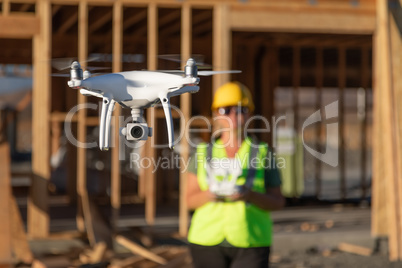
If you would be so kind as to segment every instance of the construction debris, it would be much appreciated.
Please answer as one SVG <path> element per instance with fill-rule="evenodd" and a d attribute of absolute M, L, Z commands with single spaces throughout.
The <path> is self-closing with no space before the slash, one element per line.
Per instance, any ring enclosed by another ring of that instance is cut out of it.
<path fill-rule="evenodd" d="M 340 243 L 338 246 L 338 250 L 345 252 L 351 253 L 364 256 L 371 256 L 373 252 L 373 250 L 372 249 L 360 246 L 347 243 Z"/>

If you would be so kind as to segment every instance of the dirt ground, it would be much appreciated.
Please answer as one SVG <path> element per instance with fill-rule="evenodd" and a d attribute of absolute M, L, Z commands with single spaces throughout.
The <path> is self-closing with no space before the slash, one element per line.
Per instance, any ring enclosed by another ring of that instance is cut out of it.
<path fill-rule="evenodd" d="M 402 267 L 402 263 L 398 262 L 389 262 L 388 257 L 388 247 L 386 238 L 375 238 L 371 236 L 370 223 L 371 220 L 370 207 L 334 205 L 332 206 L 313 208 L 291 208 L 278 212 L 274 212 L 273 216 L 275 224 L 275 233 L 271 259 L 271 267 L 276 268 L 328 268 L 345 267 L 349 268 L 362 267 L 368 268 L 397 267 Z M 354 253 L 350 250 L 345 251 L 341 244 L 351 247 L 359 247 L 358 254 Z M 360 254 L 370 254 L 369 256 Z"/>
<path fill-rule="evenodd" d="M 388 262 L 388 246 L 385 238 L 375 238 L 371 236 L 370 223 L 370 207 L 364 206 L 330 205 L 332 206 L 306 207 L 290 207 L 272 214 L 274 222 L 274 240 L 271 252 L 270 268 L 334 268 L 339 267 L 345 268 L 365 267 L 363 268 L 402 267 L 402 262 Z M 81 266 L 77 263 L 72 261 L 72 249 L 76 250 L 87 246 L 82 240 L 74 240 L 31 241 L 31 246 L 36 256 L 42 259 L 50 267 L 93 267 L 91 266 Z M 161 224 L 154 227 L 153 232 L 155 239 L 154 250 L 159 251 L 161 246 L 176 247 L 182 249 L 186 247 L 186 241 L 167 234 L 177 232 L 177 217 L 171 217 L 169 221 L 165 218 L 160 220 Z M 145 261 L 131 267 L 163 267 L 149 261 Z M 340 248 L 341 243 L 350 247 L 359 247 L 358 254 Z M 129 252 L 118 245 L 117 250 L 119 257 L 130 256 Z M 171 267 L 192 267 L 191 260 L 188 256 L 181 265 Z M 93 266 L 97 267 L 108 267 L 106 266 Z"/>

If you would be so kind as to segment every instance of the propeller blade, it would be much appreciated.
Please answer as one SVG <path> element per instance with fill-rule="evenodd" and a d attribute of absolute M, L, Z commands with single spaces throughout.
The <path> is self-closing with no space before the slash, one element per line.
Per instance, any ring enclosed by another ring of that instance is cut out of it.
<path fill-rule="evenodd" d="M 161 55 L 157 56 L 161 59 L 168 60 L 175 62 L 185 62 L 188 60 L 182 60 L 181 55 L 179 54 L 163 54 L 165 55 Z M 204 56 L 200 54 L 194 54 L 189 57 L 192 58 L 196 61 L 196 63 L 201 65 L 204 64 Z"/>
<path fill-rule="evenodd" d="M 72 62 L 77 60 L 78 59 L 73 57 L 69 58 L 68 57 L 66 58 L 57 58 L 51 59 L 51 63 L 52 67 L 60 71 L 65 70 L 71 67 Z M 82 62 L 91 62 L 96 61 L 100 58 L 98 57 L 92 56 L 94 57 L 90 57 L 86 60 Z M 102 68 L 104 68 L 103 66 Z"/>
<path fill-rule="evenodd" d="M 85 68 L 88 70 L 107 70 L 112 68 L 109 67 L 99 67 L 93 66 L 89 66 Z"/>
<path fill-rule="evenodd" d="M 63 74 L 59 73 L 61 74 L 53 73 L 55 74 L 51 74 L 51 76 L 56 77 L 70 77 L 70 74 Z"/>
<path fill-rule="evenodd" d="M 200 76 L 210 76 L 216 74 L 234 73 L 240 73 L 243 71 L 237 70 L 229 70 L 225 71 L 199 71 L 196 73 Z"/>
<path fill-rule="evenodd" d="M 198 54 L 194 54 L 189 57 L 193 59 L 194 59 L 198 68 L 201 69 L 211 69 L 212 67 L 212 65 L 205 63 L 204 60 L 205 59 L 204 55 Z M 187 61 L 187 59 L 183 61 L 180 54 L 167 54 L 165 55 L 159 55 L 158 57 L 161 59 L 167 60 L 175 62 L 183 63 Z"/>
<path fill-rule="evenodd" d="M 70 68 L 71 64 L 75 59 L 76 58 L 56 58 L 51 60 L 52 64 L 51 62 L 52 67 L 60 71 Z"/>
<path fill-rule="evenodd" d="M 157 72 L 168 73 L 177 74 L 181 75 L 184 74 L 184 71 L 178 70 L 155 70 L 151 72 Z"/>
<path fill-rule="evenodd" d="M 54 73 L 50 75 L 53 77 L 65 77 L 69 78 L 70 76 L 70 74 L 64 73 L 66 74 L 62 73 Z M 91 77 L 104 75 L 106 74 L 110 74 L 108 73 L 91 73 Z"/>

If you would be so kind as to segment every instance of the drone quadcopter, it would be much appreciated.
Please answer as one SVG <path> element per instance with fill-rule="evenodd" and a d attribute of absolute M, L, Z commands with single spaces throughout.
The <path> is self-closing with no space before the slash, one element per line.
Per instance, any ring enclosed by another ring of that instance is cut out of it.
<path fill-rule="evenodd" d="M 174 140 L 173 129 L 173 123 L 170 106 L 170 98 L 185 93 L 195 93 L 199 91 L 199 76 L 206 76 L 223 73 L 238 73 L 241 71 L 198 71 L 196 63 L 192 58 L 187 60 L 184 71 L 176 70 L 150 71 L 133 71 L 114 73 L 91 77 L 90 71 L 83 71 L 79 63 L 75 61 L 71 64 L 70 79 L 68 82 L 68 86 L 74 89 L 80 89 L 80 93 L 86 96 L 95 96 L 103 99 L 101 112 L 100 125 L 99 146 L 101 150 L 109 150 L 109 141 L 111 117 L 115 102 L 117 102 L 123 107 L 130 108 L 133 122 L 129 123 L 125 127 L 121 129 L 121 135 L 125 136 L 127 140 L 136 141 L 145 140 L 152 135 L 152 128 L 149 128 L 143 117 L 143 110 L 161 102 L 166 118 L 168 136 L 169 148 L 173 147 Z"/>

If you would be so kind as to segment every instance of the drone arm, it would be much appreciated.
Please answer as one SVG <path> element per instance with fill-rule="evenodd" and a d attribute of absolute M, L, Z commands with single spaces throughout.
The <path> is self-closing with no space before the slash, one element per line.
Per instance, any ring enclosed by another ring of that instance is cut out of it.
<path fill-rule="evenodd" d="M 111 117 L 115 102 L 112 98 L 104 97 L 103 96 L 103 101 L 101 115 L 100 123 L 99 142 L 99 146 L 101 150 L 108 150 L 109 148 L 109 139 L 110 129 Z"/>
<path fill-rule="evenodd" d="M 171 111 L 170 106 L 170 99 L 167 94 L 166 96 L 164 94 L 160 96 L 160 100 L 162 104 L 164 111 L 165 114 L 167 127 L 168 135 L 169 148 L 173 148 L 174 138 L 173 131 L 174 131 L 173 127 L 173 123 Z"/>

